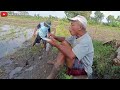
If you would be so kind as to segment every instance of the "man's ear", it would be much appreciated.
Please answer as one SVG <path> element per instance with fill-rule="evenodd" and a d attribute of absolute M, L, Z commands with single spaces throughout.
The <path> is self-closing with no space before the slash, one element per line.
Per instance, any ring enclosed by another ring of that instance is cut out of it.
<path fill-rule="evenodd" d="M 79 30 L 82 30 L 82 26 L 79 26 Z"/>

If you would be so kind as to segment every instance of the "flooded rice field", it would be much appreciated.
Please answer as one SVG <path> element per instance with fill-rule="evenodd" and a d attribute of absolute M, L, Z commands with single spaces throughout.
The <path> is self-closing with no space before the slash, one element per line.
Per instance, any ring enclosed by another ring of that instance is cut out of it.
<path fill-rule="evenodd" d="M 33 33 L 33 29 L 32 29 L 25 27 L 16 26 L 8 25 L 0 25 L 0 58 L 1 58 L 9 54 L 12 54 L 13 53 L 20 48 L 21 48 L 27 45 L 28 44 L 24 44 L 25 42 L 31 38 Z M 29 42 L 28 46 L 30 44 Z"/>

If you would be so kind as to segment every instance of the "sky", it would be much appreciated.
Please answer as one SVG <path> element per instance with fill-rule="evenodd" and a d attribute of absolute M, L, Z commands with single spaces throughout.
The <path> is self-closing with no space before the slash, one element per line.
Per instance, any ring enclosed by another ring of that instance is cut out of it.
<path fill-rule="evenodd" d="M 34 16 L 34 14 L 39 14 L 41 16 L 50 16 L 48 15 L 56 16 L 60 18 L 62 18 L 66 16 L 64 12 L 65 11 L 28 11 L 30 15 Z M 104 15 L 105 16 L 103 20 L 103 22 L 108 22 L 106 20 L 107 16 L 112 15 L 116 18 L 118 18 L 116 17 L 120 15 L 120 11 L 101 11 Z M 92 11 L 92 12 L 91 16 L 94 17 L 94 12 L 96 11 Z"/>
<path fill-rule="evenodd" d="M 34 16 L 34 14 L 39 14 L 41 16 L 50 16 L 48 15 L 56 16 L 60 18 L 62 18 L 66 16 L 64 12 L 65 11 L 28 11 L 30 15 Z"/>
<path fill-rule="evenodd" d="M 102 11 L 100 12 L 104 14 L 104 17 L 103 22 L 107 22 L 106 18 L 110 15 L 112 15 L 116 18 L 115 19 L 120 15 L 120 11 Z M 92 16 L 94 16 L 94 12 L 96 11 L 92 11 L 91 17 Z"/>

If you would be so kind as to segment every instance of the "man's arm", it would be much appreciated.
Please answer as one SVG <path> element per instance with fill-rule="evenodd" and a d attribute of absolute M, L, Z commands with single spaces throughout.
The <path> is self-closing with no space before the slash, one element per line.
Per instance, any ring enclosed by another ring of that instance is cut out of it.
<path fill-rule="evenodd" d="M 37 30 L 40 28 L 40 24 L 38 24 L 37 27 L 35 27 L 33 35 L 35 35 Z"/>
<path fill-rule="evenodd" d="M 49 37 L 52 39 L 49 41 L 48 42 L 57 48 L 58 48 L 58 50 L 62 52 L 65 56 L 72 60 L 76 57 L 72 50 L 73 49 L 69 47 L 64 45 L 60 44 L 57 43 L 57 40 L 52 37 Z"/>
<path fill-rule="evenodd" d="M 54 36 L 56 37 L 54 38 L 60 42 L 64 41 L 65 39 L 65 37 Z"/>
<path fill-rule="evenodd" d="M 67 57 L 71 60 L 75 59 L 76 56 L 75 55 L 72 50 L 72 47 L 71 49 L 66 46 L 62 45 L 56 44 L 56 48 L 58 48 L 58 50 L 59 50 Z"/>
<path fill-rule="evenodd" d="M 63 37 L 55 36 L 55 35 L 51 33 L 50 32 L 48 36 L 50 37 L 50 36 L 57 40 L 57 41 L 61 42 L 65 40 L 65 37 Z"/>
<path fill-rule="evenodd" d="M 50 37 L 51 36 L 57 40 L 57 41 L 61 42 L 65 40 L 65 37 L 63 37 L 55 36 L 56 32 L 56 31 L 55 27 L 54 30 L 52 32 L 49 30 L 48 29 L 49 33 L 48 37 L 49 36 Z"/>
<path fill-rule="evenodd" d="M 35 28 L 34 31 L 33 35 L 35 35 L 37 30 L 37 28 Z"/>

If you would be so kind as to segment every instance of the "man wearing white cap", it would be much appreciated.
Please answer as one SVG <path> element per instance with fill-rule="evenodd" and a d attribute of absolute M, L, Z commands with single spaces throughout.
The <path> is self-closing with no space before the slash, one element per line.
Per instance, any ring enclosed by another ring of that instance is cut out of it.
<path fill-rule="evenodd" d="M 56 75 L 60 69 L 64 64 L 65 63 L 67 67 L 67 74 L 75 76 L 82 75 L 80 76 L 85 75 L 87 75 L 89 79 L 90 77 L 91 79 L 92 71 L 92 66 L 93 62 L 94 50 L 92 40 L 90 36 L 89 35 L 86 30 L 87 26 L 87 21 L 85 17 L 78 15 L 78 16 L 71 18 L 68 19 L 71 21 L 70 29 L 69 30 L 72 36 L 68 37 L 69 38 L 59 37 L 52 34 L 49 34 L 49 35 L 51 39 L 51 41 L 47 41 L 51 44 L 56 47 L 60 51 L 54 63 L 53 62 L 54 66 L 50 74 L 47 78 L 48 79 L 54 79 Z M 61 44 L 58 44 L 57 41 L 61 42 Z"/>

